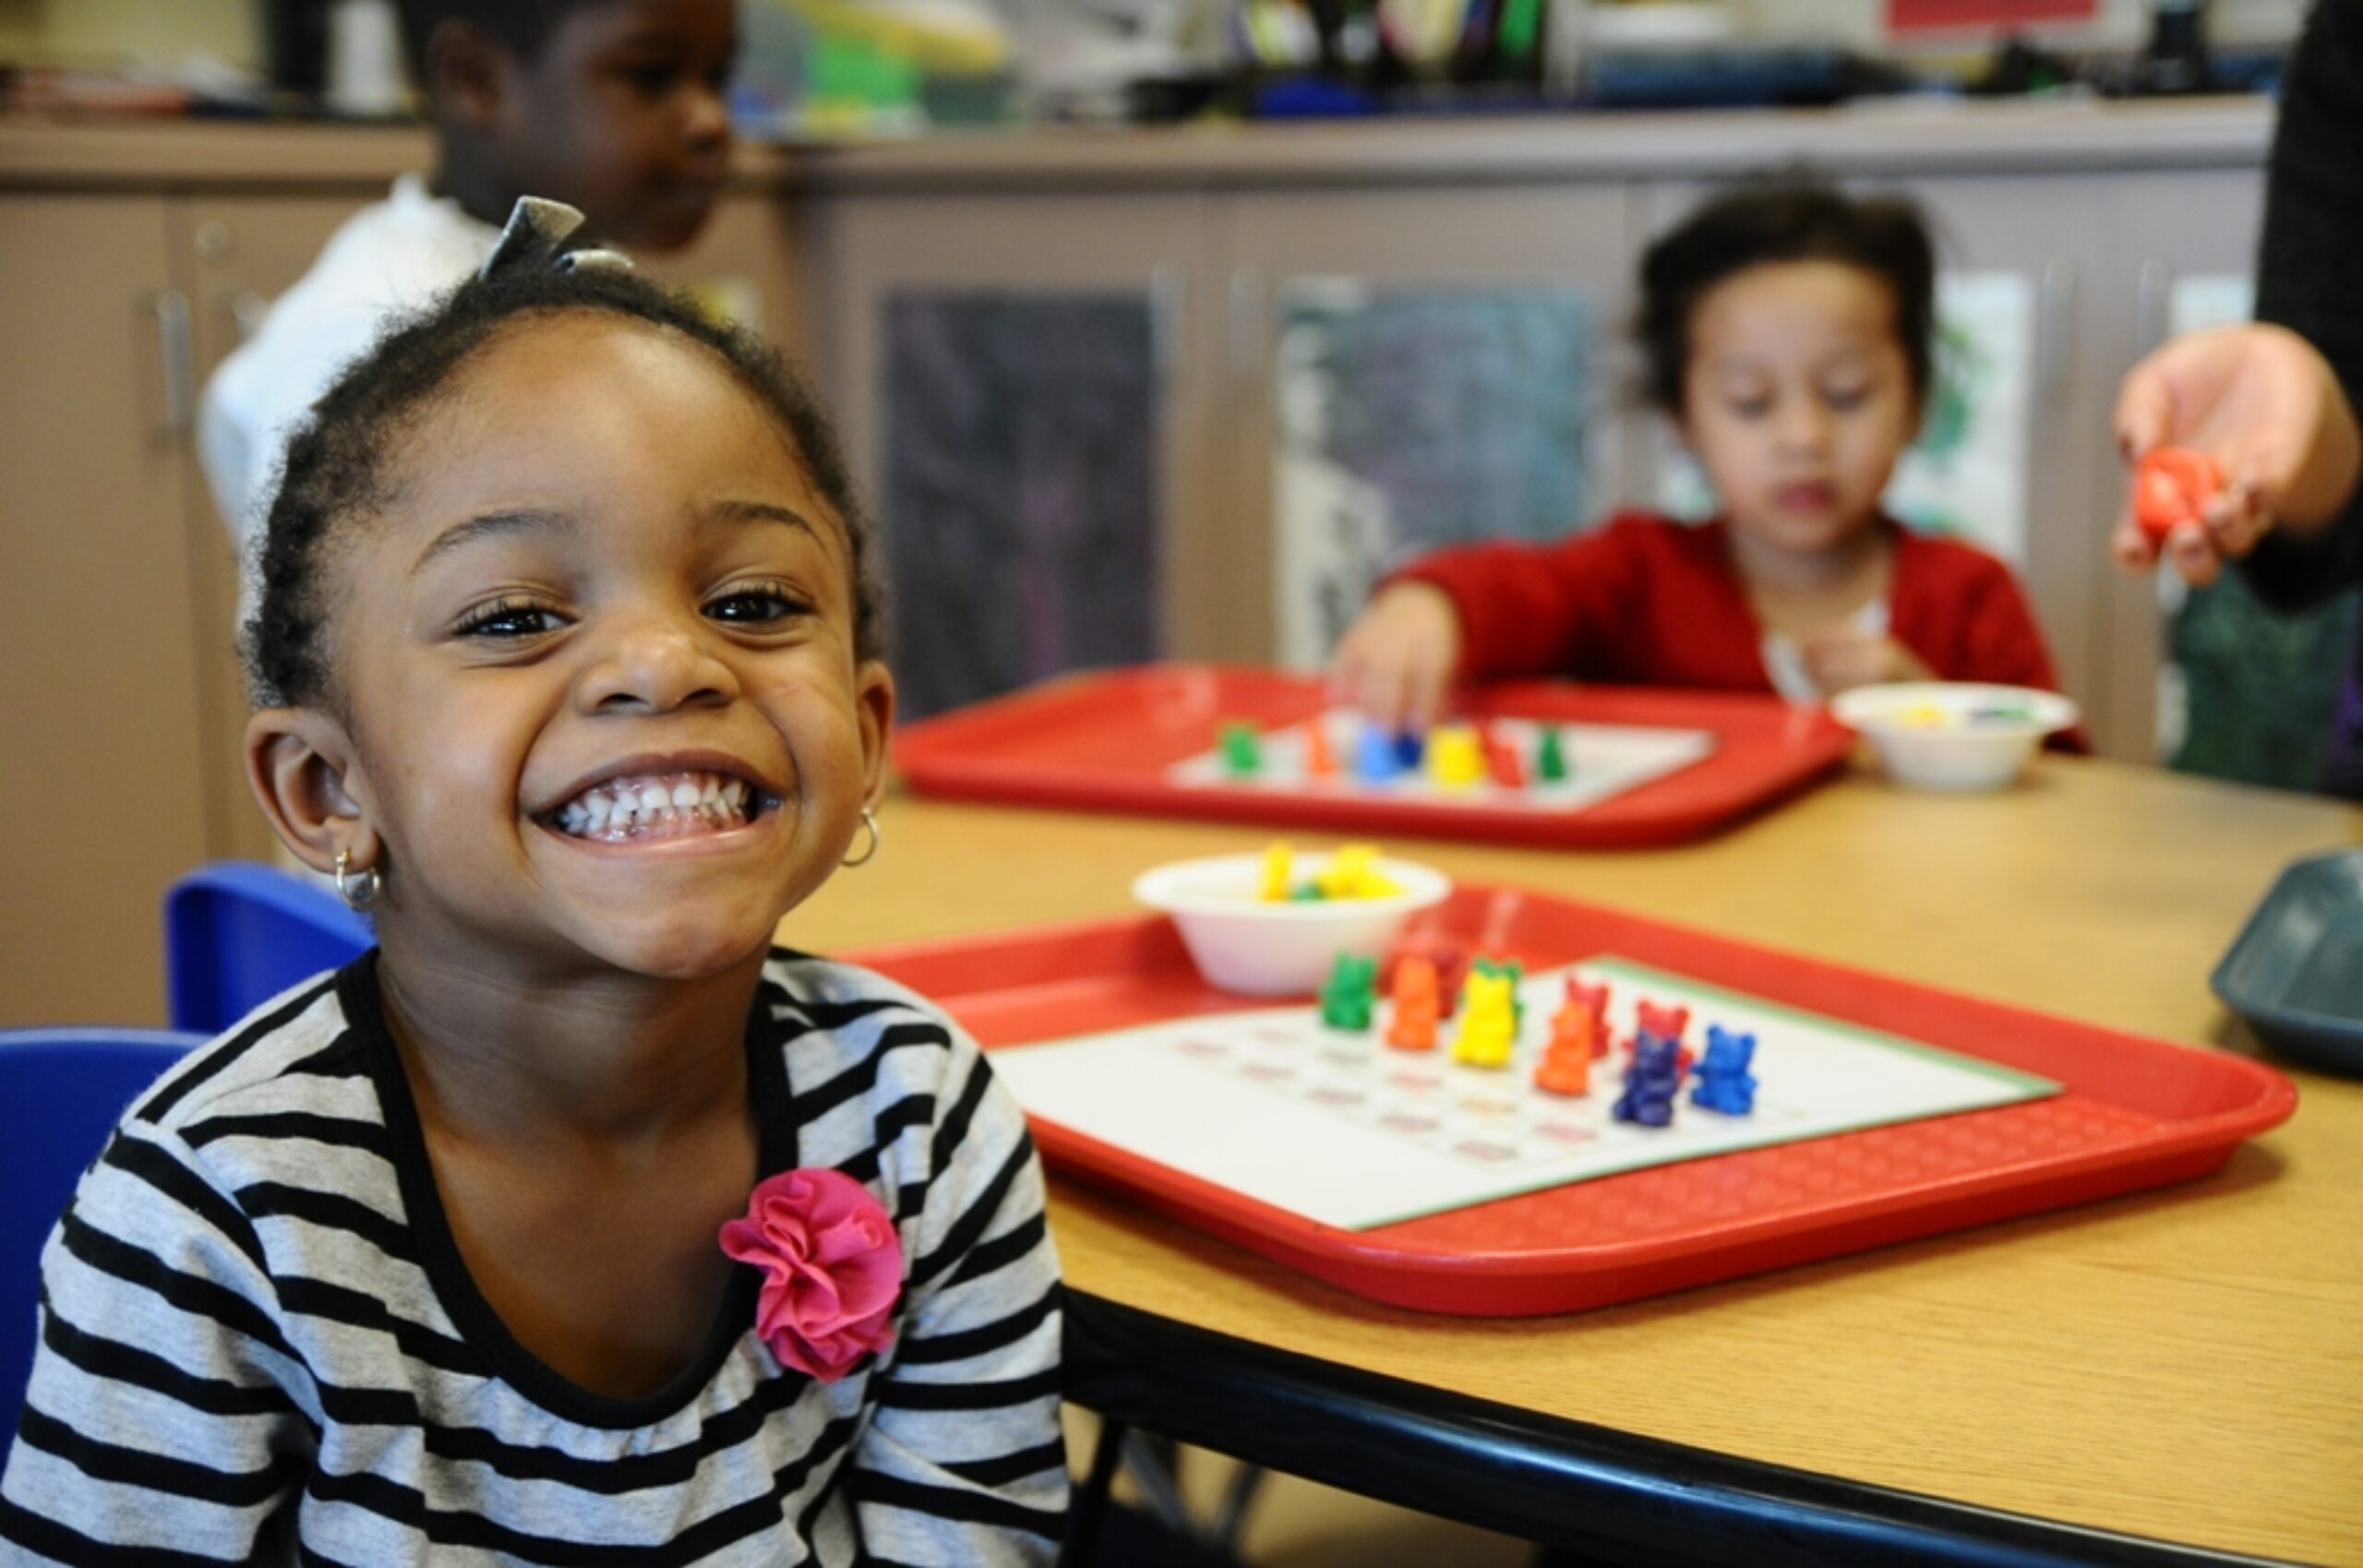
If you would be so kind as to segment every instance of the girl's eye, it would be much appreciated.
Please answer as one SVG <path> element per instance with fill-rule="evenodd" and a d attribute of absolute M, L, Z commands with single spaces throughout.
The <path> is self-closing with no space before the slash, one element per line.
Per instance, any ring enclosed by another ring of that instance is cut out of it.
<path fill-rule="evenodd" d="M 808 612 L 809 606 L 784 590 L 776 587 L 749 587 L 731 590 L 706 604 L 704 613 L 709 618 L 726 623 L 753 626 L 771 625 Z"/>
<path fill-rule="evenodd" d="M 652 100 L 661 99 L 669 93 L 678 76 L 678 68 L 671 63 L 647 63 L 626 67 L 623 74 L 636 91 Z"/>
<path fill-rule="evenodd" d="M 534 637 L 560 629 L 564 623 L 558 613 L 542 604 L 522 601 L 500 600 L 470 613 L 456 628 L 456 636 L 494 640 L 511 640 Z"/>
<path fill-rule="evenodd" d="M 1770 412 L 1771 403 L 1769 398 L 1751 397 L 1727 400 L 1727 407 L 1733 415 L 1744 420 L 1754 420 L 1763 417 Z"/>
<path fill-rule="evenodd" d="M 1824 398 L 1829 406 L 1834 410 L 1846 411 L 1861 406 L 1869 397 L 1869 389 L 1866 386 L 1826 389 Z"/>

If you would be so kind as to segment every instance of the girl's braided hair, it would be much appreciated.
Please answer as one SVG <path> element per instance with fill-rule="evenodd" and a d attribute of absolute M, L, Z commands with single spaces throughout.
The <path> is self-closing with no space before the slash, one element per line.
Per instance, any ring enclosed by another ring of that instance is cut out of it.
<path fill-rule="evenodd" d="M 469 358 L 505 332 L 534 318 L 575 312 L 605 313 L 643 322 L 702 345 L 777 420 L 818 490 L 845 521 L 850 549 L 857 656 L 867 661 L 883 652 L 882 594 L 873 574 L 869 532 L 834 433 L 811 395 L 780 355 L 745 330 L 714 321 L 683 297 L 613 266 L 565 266 L 554 243 L 461 285 L 436 304 L 398 322 L 336 379 L 287 445 L 256 566 L 260 590 L 244 629 L 244 652 L 251 691 L 258 705 L 303 705 L 332 696 L 325 633 L 330 608 L 323 568 L 364 517 L 391 500 L 396 481 L 386 471 L 386 460 L 434 395 Z"/>

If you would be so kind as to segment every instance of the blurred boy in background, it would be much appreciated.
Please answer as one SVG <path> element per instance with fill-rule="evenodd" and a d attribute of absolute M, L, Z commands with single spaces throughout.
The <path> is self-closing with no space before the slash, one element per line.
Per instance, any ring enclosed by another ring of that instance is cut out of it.
<path fill-rule="evenodd" d="M 438 149 L 432 176 L 402 175 L 387 198 L 362 209 L 338 230 L 307 273 L 273 305 L 259 329 L 226 360 L 206 388 L 198 448 L 217 505 L 244 558 L 272 489 L 285 437 L 340 369 L 375 341 L 390 317 L 419 308 L 478 269 L 518 196 L 549 197 L 581 209 L 595 239 L 624 249 L 665 254 L 689 245 L 705 226 L 725 180 L 731 140 L 726 94 L 738 44 L 733 0 L 402 0 L 403 40 L 413 75 L 426 95 Z"/>

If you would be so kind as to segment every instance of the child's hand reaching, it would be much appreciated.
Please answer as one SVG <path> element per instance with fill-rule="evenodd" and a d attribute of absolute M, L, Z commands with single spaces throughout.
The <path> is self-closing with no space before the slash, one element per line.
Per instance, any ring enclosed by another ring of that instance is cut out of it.
<path fill-rule="evenodd" d="M 1358 707 L 1367 719 L 1393 730 L 1424 731 L 1443 712 L 1446 694 L 1457 666 L 1463 640 L 1457 613 L 1451 597 L 1428 582 L 1407 581 L 1391 585 L 1376 594 L 1341 640 L 1332 660 L 1331 687 L 1337 697 Z"/>
<path fill-rule="evenodd" d="M 1820 633 L 1803 641 L 1799 652 L 1806 673 L 1822 693 L 1828 697 L 1858 686 L 1936 679 L 1934 671 L 1894 639 L 1881 635 L 1842 630 Z"/>

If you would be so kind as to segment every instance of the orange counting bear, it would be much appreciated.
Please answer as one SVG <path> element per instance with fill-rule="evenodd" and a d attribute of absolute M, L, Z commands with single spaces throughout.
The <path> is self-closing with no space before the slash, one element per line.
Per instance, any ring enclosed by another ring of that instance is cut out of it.
<path fill-rule="evenodd" d="M 2143 456 L 2136 472 L 2133 501 L 2135 522 L 2153 545 L 2163 545 L 2173 530 L 2186 521 L 2201 522 L 2204 504 L 2224 489 L 2224 480 L 2220 466 L 2207 453 L 2189 449 L 2159 448 Z"/>
<path fill-rule="evenodd" d="M 1532 1078 L 1537 1087 L 1551 1093 L 1570 1096 L 1586 1095 L 1598 1026 L 1592 1011 L 1571 997 L 1553 1017 L 1551 1039 Z"/>
<path fill-rule="evenodd" d="M 1337 765 L 1320 718 L 1316 716 L 1305 730 L 1304 765 L 1306 775 L 1311 778 L 1324 779 L 1335 776 Z"/>
<path fill-rule="evenodd" d="M 1399 1049 L 1425 1051 L 1434 1048 L 1440 1011 L 1440 990 L 1436 964 L 1432 959 L 1419 955 L 1407 955 L 1397 963 L 1392 993 L 1394 1013 L 1386 1036 L 1387 1044 Z"/>
<path fill-rule="evenodd" d="M 1606 983 L 1588 984 L 1571 977 L 1566 982 L 1566 1007 L 1579 1007 L 1589 1013 L 1592 1023 L 1590 1048 L 1593 1059 L 1604 1057 L 1609 1049 L 1610 1035 L 1606 1015 L 1609 999 L 1609 987 Z"/>

